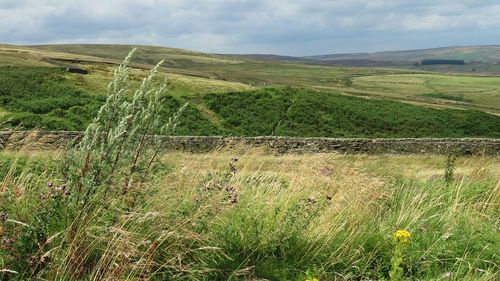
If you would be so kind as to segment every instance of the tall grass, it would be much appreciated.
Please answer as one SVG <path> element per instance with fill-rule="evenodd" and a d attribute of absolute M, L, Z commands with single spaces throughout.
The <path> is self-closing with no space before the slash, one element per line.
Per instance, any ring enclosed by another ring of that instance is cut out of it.
<path fill-rule="evenodd" d="M 445 181 L 440 170 L 437 179 L 418 180 L 409 178 L 383 176 L 363 170 L 355 161 L 333 160 L 326 156 L 288 156 L 274 157 L 244 149 L 238 157 L 223 152 L 201 155 L 165 154 L 159 137 L 150 134 L 160 128 L 165 135 L 171 133 L 182 116 L 176 113 L 167 124 L 161 124 L 158 113 L 161 105 L 157 100 L 167 88 L 154 79 L 156 67 L 129 99 L 124 98 L 130 91 L 127 84 L 129 56 L 116 72 L 108 88 L 108 98 L 78 145 L 61 153 L 59 158 L 2 155 L 0 166 L 0 243 L 0 279 L 5 280 L 43 279 L 48 280 L 306 280 L 382 280 L 386 279 L 435 280 L 496 280 L 499 276 L 500 185 L 498 179 L 483 171 L 464 176 L 458 164 L 453 181 Z M 392 236 L 397 229 L 411 232 L 411 238 L 405 247 L 399 247 Z"/>
<path fill-rule="evenodd" d="M 152 218 L 148 213 L 142 213 L 143 205 L 139 198 L 145 197 L 151 171 L 162 148 L 160 137 L 149 134 L 160 131 L 162 135 L 173 133 L 184 106 L 170 118 L 168 124 L 160 124 L 161 97 L 166 89 L 166 84 L 155 87 L 154 77 L 161 62 L 151 72 L 134 93 L 131 102 L 126 98 L 130 93 L 128 82 L 128 66 L 133 52 L 131 52 L 122 65 L 115 71 L 113 81 L 109 84 L 107 100 L 87 129 L 82 140 L 75 147 L 63 153 L 58 173 L 54 166 L 40 174 L 30 174 L 27 169 L 14 178 L 9 170 L 2 186 L 2 237 L 5 236 L 1 262 L 4 274 L 11 274 L 20 279 L 30 278 L 67 279 L 74 280 L 83 278 L 100 279 L 121 279 L 127 276 L 134 278 L 151 271 L 163 275 L 187 274 L 179 260 L 184 256 L 190 256 L 189 246 L 195 245 L 199 238 L 194 235 L 172 235 L 168 230 L 178 225 L 164 225 L 158 228 L 156 223 L 145 223 Z M 183 244 L 182 240 L 186 238 L 186 247 L 173 253 L 160 251 L 156 248 L 169 240 L 176 241 L 168 244 L 175 248 Z M 32 205 L 29 209 L 19 208 L 19 202 Z M 25 218 L 21 220 L 9 220 L 12 215 Z M 46 189 L 35 186 L 45 181 Z M 177 270 L 164 272 L 170 266 Z M 162 257 L 161 261 L 156 260 L 157 255 Z M 27 219 L 31 213 L 34 219 Z M 173 261 L 164 260 L 165 256 Z"/>

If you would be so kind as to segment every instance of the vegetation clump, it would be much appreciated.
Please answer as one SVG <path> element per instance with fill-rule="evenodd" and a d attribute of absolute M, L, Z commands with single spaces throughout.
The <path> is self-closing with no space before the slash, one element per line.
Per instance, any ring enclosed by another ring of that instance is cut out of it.
<path fill-rule="evenodd" d="M 442 64 L 451 65 L 465 65 L 465 64 L 464 60 L 448 59 L 423 59 L 420 64 L 423 65 L 438 65 Z"/>
<path fill-rule="evenodd" d="M 101 106 L 106 102 L 106 96 L 99 93 L 90 93 L 74 85 L 72 81 L 66 78 L 66 73 L 64 69 L 49 67 L 0 66 L 0 108 L 7 111 L 0 115 L 0 126 L 27 130 L 35 128 L 49 130 L 84 131 L 91 122 Z M 186 135 L 213 135 L 219 133 L 217 129 L 192 106 L 186 106 L 184 114 L 185 122 L 178 127 L 177 134 Z M 161 122 L 166 123 L 169 117 L 182 107 L 183 102 L 171 96 L 163 94 L 158 100 Z M 132 93 L 128 93 L 123 96 L 124 100 L 131 101 L 133 98 Z"/>
<path fill-rule="evenodd" d="M 0 106 L 5 109 L 8 113 L 0 117 L 0 120 L 13 127 L 20 126 L 26 128 L 42 127 L 49 130 L 84 130 L 97 111 L 104 100 L 99 96 L 93 96 L 86 93 L 76 87 L 64 78 L 65 73 L 63 69 L 43 67 L 1 66 L 0 71 Z"/>
<path fill-rule="evenodd" d="M 297 89 L 283 88 L 285 89 L 268 89 L 250 92 L 241 92 L 206 95 L 204 99 L 208 107 L 220 116 L 222 124 L 227 131 L 239 135 L 257 136 L 262 135 L 270 135 L 308 137 L 458 137 L 500 137 L 500 117 L 478 111 L 428 108 L 388 100 L 370 99 Z"/>

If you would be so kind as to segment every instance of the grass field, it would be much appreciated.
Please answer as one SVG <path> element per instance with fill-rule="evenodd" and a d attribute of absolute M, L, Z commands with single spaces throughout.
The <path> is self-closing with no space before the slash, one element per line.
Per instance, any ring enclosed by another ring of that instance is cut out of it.
<path fill-rule="evenodd" d="M 498 114 L 500 109 L 499 77 L 462 76 L 412 72 L 405 70 L 369 68 L 347 68 L 308 64 L 302 62 L 263 60 L 198 53 L 185 50 L 156 47 L 140 47 L 132 63 L 131 86 L 138 86 L 151 64 L 162 58 L 170 62 L 160 69 L 159 81 L 165 79 L 169 81 L 169 98 L 165 98 L 165 117 L 181 104 L 189 101 L 190 107 L 178 133 L 194 135 L 274 135 L 349 137 L 442 137 L 498 137 L 498 121 L 495 117 L 478 112 L 451 109 L 469 109 Z M 0 49 L 0 73 L 2 97 L 0 121 L 4 126 L 28 129 L 36 127 L 44 129 L 83 130 L 104 100 L 107 82 L 120 59 L 132 46 L 120 45 L 64 45 L 21 47 L 2 45 Z M 60 68 L 72 64 L 90 70 L 88 75 L 66 73 Z M 264 96 L 274 92 L 275 101 L 281 102 L 274 104 Z M 364 97 L 360 98 L 346 98 L 341 95 Z M 342 110 L 338 105 L 348 108 Z"/>
<path fill-rule="evenodd" d="M 443 103 L 469 105 L 471 105 L 496 112 L 500 109 L 500 78 L 492 77 L 452 76 L 448 75 L 426 74 L 407 74 L 403 75 L 390 75 L 361 77 L 353 79 L 355 88 L 377 92 L 382 96 L 413 99 L 424 99 L 428 98 L 434 101 L 441 99 Z"/>
<path fill-rule="evenodd" d="M 243 147 L 237 149 L 197 155 L 174 152 L 163 156 L 152 180 L 141 188 L 140 204 L 131 213 L 107 210 L 99 210 L 88 228 L 96 228 L 91 236 L 81 237 L 81 246 L 90 245 L 83 255 L 69 259 L 64 256 L 73 254 L 58 242 L 62 237 L 55 236 L 41 248 L 26 249 L 32 236 L 23 232 L 36 227 L 36 217 L 46 221 L 43 209 L 51 210 L 51 218 L 43 235 L 48 238 L 58 233 L 57 212 L 54 206 L 60 199 L 41 199 L 33 194 L 50 194 L 51 188 L 46 185 L 48 181 L 60 182 L 55 166 L 59 162 L 57 153 L 37 152 L 1 152 L 0 168 L 4 200 L 0 211 L 8 213 L 9 218 L 27 226 L 8 223 L 2 226 L 5 238 L 16 237 L 12 248 L 0 250 L 5 255 L 0 260 L 0 265 L 18 273 L 0 273 L 18 280 L 36 276 L 43 278 L 105 278 L 125 280 L 146 276 L 155 280 L 173 279 L 186 280 L 304 280 L 307 272 L 320 280 L 389 279 L 395 253 L 392 235 L 398 228 L 411 231 L 411 242 L 404 247 L 401 267 L 406 277 L 421 280 L 438 280 L 451 274 L 451 280 L 496 280 L 500 274 L 498 249 L 500 242 L 497 233 L 499 202 L 499 159 L 486 157 L 457 158 L 453 184 L 445 184 L 446 156 L 377 156 L 324 154 L 271 156 L 260 150 Z M 37 264 L 39 270 L 29 266 L 19 255 L 45 256 L 45 261 Z M 86 271 L 79 273 L 70 268 L 79 260 Z M 33 186 L 28 180 L 36 174 L 42 175 Z M 15 202 L 31 202 L 22 209 Z M 110 223 L 106 217 L 116 217 L 117 223 Z M 18 168 L 9 172 L 15 160 Z"/>
<path fill-rule="evenodd" d="M 190 79 L 176 77 L 170 91 L 161 97 L 163 122 L 166 122 L 171 114 L 185 102 L 190 104 L 185 112 L 177 134 L 186 135 L 226 135 L 253 136 L 268 135 L 291 136 L 355 137 L 500 137 L 500 117 L 477 111 L 450 109 L 434 109 L 387 100 L 371 99 L 342 95 L 337 92 L 327 93 L 295 88 L 267 88 L 250 92 L 246 87 L 226 87 L 232 83 L 215 80 L 205 83 L 202 78 Z M 6 127 L 26 129 L 38 128 L 50 130 L 84 130 L 105 100 L 103 94 L 92 93 L 87 89 L 94 86 L 89 81 L 97 81 L 87 76 L 72 76 L 57 68 L 37 67 L 9 67 L 0 67 L 0 104 L 7 111 L 0 116 L 0 120 Z M 131 83 L 131 87 L 136 87 L 141 74 L 134 70 L 135 76 Z M 132 92 L 126 97 L 132 99 Z M 105 74 L 100 79 L 105 80 Z"/>
<path fill-rule="evenodd" d="M 388 98 L 404 102 L 417 103 L 422 106 L 465 108 L 485 111 L 497 114 L 500 112 L 498 86 L 500 78 L 465 75 L 458 76 L 449 74 L 446 75 L 418 70 L 367 68 L 352 68 L 315 65 L 308 62 L 273 60 L 258 60 L 254 58 L 235 56 L 214 55 L 172 48 L 140 46 L 134 59 L 137 77 L 145 75 L 144 69 L 149 68 L 161 59 L 166 60 L 162 72 L 170 82 L 172 88 L 178 88 L 173 93 L 189 96 L 199 96 L 206 93 L 247 90 L 265 86 L 287 86 L 311 88 L 353 95 Z M 0 65 L 14 65 L 59 67 L 71 64 L 78 65 L 90 70 L 90 75 L 66 75 L 76 84 L 91 94 L 104 94 L 106 84 L 113 69 L 133 46 L 125 45 L 55 45 L 23 47 L 1 45 L 0 50 Z M 463 101 L 457 103 L 457 97 Z"/>
<path fill-rule="evenodd" d="M 250 86 L 257 87 L 265 85 L 322 88 L 331 88 L 349 94 L 362 94 L 375 97 L 383 96 L 401 101 L 413 102 L 417 100 L 423 105 L 433 106 L 443 104 L 448 107 L 469 108 L 496 113 L 500 113 L 500 106 L 498 100 L 498 93 L 495 88 L 500 82 L 500 78 L 493 76 L 487 78 L 479 76 L 469 75 L 456 76 L 451 74 L 446 75 L 418 70 L 407 70 L 399 68 L 352 68 L 317 65 L 306 62 L 274 60 L 258 60 L 254 58 L 205 54 L 186 50 L 158 47 L 140 46 L 134 61 L 142 66 L 151 65 L 162 59 L 166 60 L 164 72 L 180 71 L 187 76 L 182 80 L 202 84 L 208 84 L 212 81 L 196 79 L 191 75 L 197 75 L 218 80 L 218 86 L 224 89 L 232 88 L 239 89 Z M 125 45 L 50 45 L 48 46 L 33 46 L 30 50 L 45 51 L 73 54 L 73 56 L 92 56 L 107 60 L 120 61 L 133 46 Z M 475 96 L 467 102 L 458 104 L 449 100 L 424 95 L 437 92 L 441 94 L 470 95 Z M 424 80 L 431 80 L 430 85 L 402 88 L 397 85 L 420 75 L 425 76 Z M 498 55 L 498 48 L 486 48 L 488 52 L 483 53 L 475 49 L 469 52 L 474 58 L 481 55 L 489 56 L 493 59 Z M 359 82 L 355 87 L 346 86 L 344 82 L 346 77 Z M 457 56 L 467 54 L 467 50 L 458 48 L 449 51 Z M 390 79 L 394 76 L 385 77 L 385 75 L 396 75 L 397 82 L 380 85 L 386 79 Z M 193 92 L 198 93 L 201 86 L 193 86 Z M 404 53 L 394 53 L 400 56 L 409 56 Z M 229 81 L 243 84 L 225 84 Z M 440 51 L 436 50 L 435 56 L 439 57 Z M 207 87 L 212 90 L 217 87 Z"/>

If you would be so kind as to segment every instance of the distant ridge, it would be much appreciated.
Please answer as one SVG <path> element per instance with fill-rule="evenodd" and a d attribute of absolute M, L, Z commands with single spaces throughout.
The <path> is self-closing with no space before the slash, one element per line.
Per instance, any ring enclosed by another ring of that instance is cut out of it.
<path fill-rule="evenodd" d="M 260 60 L 270 60 L 291 61 L 300 61 L 302 62 L 313 61 L 315 60 L 309 58 L 303 57 L 298 57 L 281 55 L 269 54 L 219 54 L 225 56 L 229 56 L 241 58 L 246 58 Z"/>
<path fill-rule="evenodd" d="M 304 56 L 291 56 L 275 54 L 230 54 L 206 53 L 190 50 L 160 46 L 109 44 L 57 44 L 55 45 L 37 45 L 25 46 L 30 48 L 70 53 L 117 59 L 123 57 L 132 47 L 139 47 L 137 52 L 155 56 L 167 54 L 177 56 L 191 56 L 198 57 L 203 56 L 215 59 L 231 58 L 238 59 L 271 60 L 275 61 L 318 62 L 329 64 L 348 65 L 353 65 L 348 61 L 355 60 L 361 61 L 352 63 L 356 64 L 373 66 L 382 64 L 386 66 L 388 61 L 395 65 L 419 62 L 425 59 L 454 59 L 463 60 L 467 62 L 500 63 L 500 45 L 456 46 L 408 50 L 386 51 L 367 53 L 337 53 L 320 55 Z"/>
<path fill-rule="evenodd" d="M 468 62 L 474 61 L 489 62 L 500 62 L 500 45 L 482 45 L 480 46 L 460 46 L 420 49 L 412 50 L 386 51 L 370 53 L 356 53 L 330 54 L 310 56 L 302 57 L 304 58 L 323 61 L 338 60 L 362 60 L 385 61 L 416 62 L 425 59 L 462 59 Z"/>

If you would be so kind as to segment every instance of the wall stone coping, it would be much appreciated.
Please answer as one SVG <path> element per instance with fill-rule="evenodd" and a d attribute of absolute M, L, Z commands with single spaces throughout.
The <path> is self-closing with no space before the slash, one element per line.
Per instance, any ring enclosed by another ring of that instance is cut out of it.
<path fill-rule="evenodd" d="M 263 147 L 271 152 L 280 154 L 289 153 L 327 153 L 331 152 L 371 154 L 441 154 L 456 153 L 460 155 L 481 155 L 500 156 L 500 139 L 474 138 L 377 138 L 373 139 L 363 138 L 288 137 L 276 137 L 272 136 L 252 137 L 193 136 L 163 136 L 163 143 L 170 149 L 198 153 L 207 152 L 227 148 L 232 148 L 242 145 L 254 147 Z M 82 132 L 68 131 L 0 131 L 0 149 L 25 150 L 40 150 L 47 149 L 52 150 L 64 148 L 68 144 L 77 142 L 82 137 Z"/>

